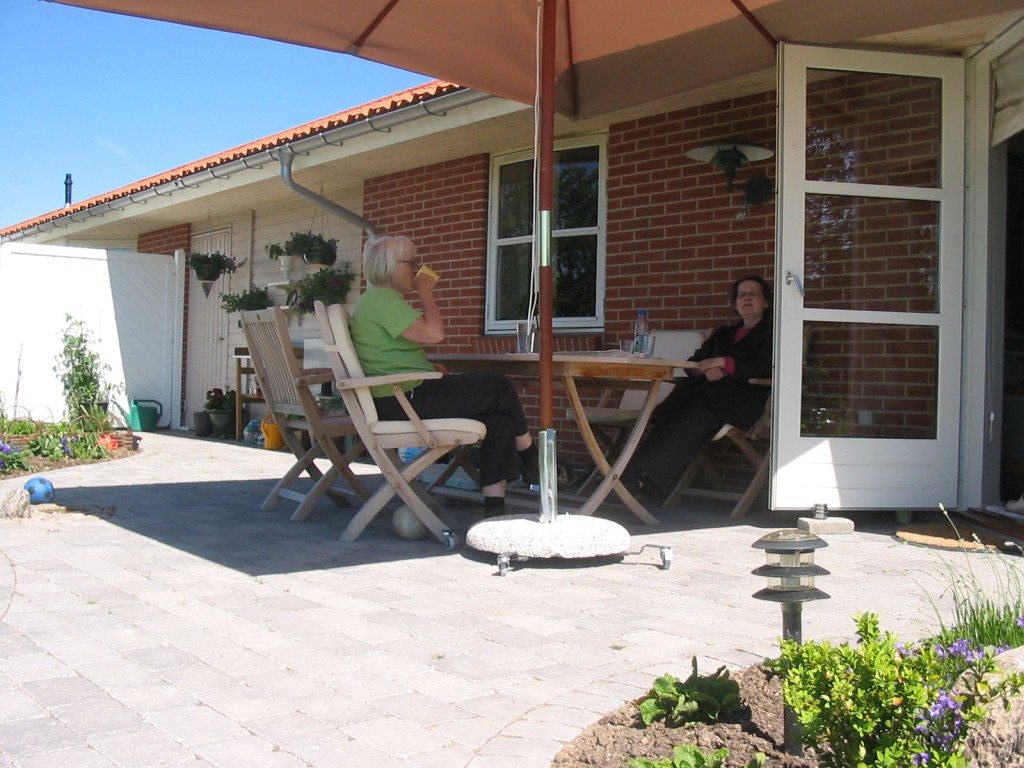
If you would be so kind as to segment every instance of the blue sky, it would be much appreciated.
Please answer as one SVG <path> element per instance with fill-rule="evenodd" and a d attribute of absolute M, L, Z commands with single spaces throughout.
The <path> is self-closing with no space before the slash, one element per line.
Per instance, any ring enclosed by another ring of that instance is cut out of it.
<path fill-rule="evenodd" d="M 5 154 L 0 175 L 0 229 L 63 206 L 65 173 L 73 175 L 75 202 L 202 157 L 389 94 L 432 78 L 362 61 L 354 57 L 241 36 L 63 6 L 37 0 L 0 0 L 0 49 L 4 54 L 0 78 L 0 144 Z"/>

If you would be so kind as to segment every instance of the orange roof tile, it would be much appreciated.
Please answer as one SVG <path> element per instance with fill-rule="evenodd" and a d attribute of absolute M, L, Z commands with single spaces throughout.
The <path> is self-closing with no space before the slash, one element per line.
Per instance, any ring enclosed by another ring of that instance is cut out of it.
<path fill-rule="evenodd" d="M 46 213 L 0 230 L 0 238 L 99 205 L 132 195 L 190 175 L 264 152 L 300 139 L 306 138 L 422 102 L 462 89 L 463 86 L 440 80 L 435 80 L 341 112 L 335 113 L 177 167 L 131 183 L 122 187 Z"/>

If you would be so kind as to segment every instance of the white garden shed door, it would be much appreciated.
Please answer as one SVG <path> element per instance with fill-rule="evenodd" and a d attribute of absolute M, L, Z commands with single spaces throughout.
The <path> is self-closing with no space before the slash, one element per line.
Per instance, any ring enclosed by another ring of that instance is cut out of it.
<path fill-rule="evenodd" d="M 182 312 L 175 261 L 173 256 L 113 250 L 14 243 L 0 245 L 0 285 L 5 286 L 5 324 L 0 339 L 0 399 L 6 413 L 58 420 L 64 415 L 64 400 L 61 384 L 54 370 L 67 314 L 83 321 L 94 336 L 101 361 L 110 366 L 109 381 L 125 385 L 125 392 L 113 398 L 127 410 L 129 399 L 154 400 L 162 405 L 161 427 L 180 427 L 180 332 Z"/>

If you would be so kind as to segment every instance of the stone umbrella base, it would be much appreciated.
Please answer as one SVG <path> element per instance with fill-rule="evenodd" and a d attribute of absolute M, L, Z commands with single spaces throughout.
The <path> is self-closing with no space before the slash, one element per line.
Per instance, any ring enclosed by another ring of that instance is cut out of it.
<path fill-rule="evenodd" d="M 609 520 L 570 514 L 558 515 L 554 522 L 540 522 L 538 514 L 534 513 L 502 515 L 486 519 L 472 526 L 466 534 L 466 544 L 473 549 L 498 555 L 498 564 L 502 575 L 506 575 L 509 562 L 513 559 L 525 560 L 535 558 L 576 560 L 625 555 L 630 545 L 629 534 L 623 526 Z"/>

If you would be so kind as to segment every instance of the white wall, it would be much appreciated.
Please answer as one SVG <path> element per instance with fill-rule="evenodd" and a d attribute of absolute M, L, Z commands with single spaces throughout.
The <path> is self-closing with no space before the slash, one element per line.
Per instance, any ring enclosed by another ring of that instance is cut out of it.
<path fill-rule="evenodd" d="M 175 296 L 176 271 L 173 257 L 123 251 L 4 243 L 0 248 L 0 285 L 5 286 L 7 322 L 0 337 L 0 395 L 6 414 L 30 415 L 37 419 L 60 420 L 65 412 L 62 386 L 54 370 L 67 315 L 83 320 L 93 335 L 101 361 L 111 367 L 106 380 L 126 387 L 126 392 L 117 398 L 124 407 L 130 398 L 160 401 L 164 416 L 160 425 L 166 427 L 175 411 L 181 373 L 173 352 L 181 315 Z"/>

